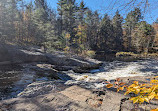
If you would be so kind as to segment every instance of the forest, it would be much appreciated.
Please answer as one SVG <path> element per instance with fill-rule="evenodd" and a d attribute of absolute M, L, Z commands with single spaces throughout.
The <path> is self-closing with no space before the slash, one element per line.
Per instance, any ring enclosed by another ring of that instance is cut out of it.
<path fill-rule="evenodd" d="M 158 0 L 0 0 L 0 111 L 158 111 L 158 26 L 158 8 L 153 6 L 158 4 Z M 99 5 L 108 5 L 108 7 L 103 9 Z M 149 7 L 152 11 L 150 14 Z M 107 9 L 112 12 L 107 12 Z"/>
<path fill-rule="evenodd" d="M 151 52 L 152 53 L 156 51 L 158 47 L 158 19 L 152 24 L 148 24 L 143 18 L 143 13 L 139 7 L 136 7 L 126 15 L 125 19 L 120 15 L 119 11 L 116 11 L 115 15 L 112 17 L 105 13 L 104 16 L 101 16 L 98 11 L 92 11 L 84 2 L 78 3 L 74 0 L 58 0 L 57 6 L 57 10 L 53 9 L 48 5 L 46 0 L 35 0 L 27 3 L 22 0 L 0 0 L 0 37 L 1 41 L 22 45 L 33 45 L 44 46 L 45 50 L 50 51 L 59 50 L 78 54 L 82 55 L 83 54 L 97 52 L 103 52 L 107 54 L 112 53 L 124 51 L 124 52 L 145 53 Z"/>

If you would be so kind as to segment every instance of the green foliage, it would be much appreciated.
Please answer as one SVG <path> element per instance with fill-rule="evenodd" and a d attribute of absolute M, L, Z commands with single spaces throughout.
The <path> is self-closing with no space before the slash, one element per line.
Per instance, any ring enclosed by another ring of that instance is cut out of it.
<path fill-rule="evenodd" d="M 112 49 L 114 49 L 114 44 L 111 43 L 114 43 L 114 39 L 115 40 L 113 36 L 113 28 L 112 23 L 108 15 L 106 14 L 105 13 L 103 20 L 102 18 L 99 34 L 100 32 L 99 37 L 99 45 L 100 49 L 104 51 Z"/>
<path fill-rule="evenodd" d="M 49 7 L 46 0 L 34 0 L 34 2 L 26 3 L 22 0 L 5 0 L 1 0 L 0 3 L 1 4 L 0 9 L 2 10 L 0 13 L 0 39 L 13 42 L 20 44 L 26 45 L 31 44 L 35 45 L 44 46 L 48 50 L 52 50 L 57 49 L 64 50 L 64 48 L 69 47 L 69 51 L 76 53 L 81 54 L 85 51 L 89 50 L 93 50 L 97 52 L 106 52 L 104 53 L 123 51 L 131 51 L 139 53 L 147 53 L 149 48 L 156 46 L 157 40 L 157 36 L 155 37 L 155 33 L 153 30 L 152 26 L 143 21 L 141 22 L 142 17 L 141 10 L 138 8 L 128 13 L 124 23 L 122 26 L 123 19 L 118 10 L 113 18 L 109 17 L 106 13 L 103 18 L 99 15 L 98 11 L 91 11 L 82 0 L 78 5 L 75 0 L 58 0 L 57 9 L 58 13 Z M 66 37 L 66 34 L 70 35 Z"/>
<path fill-rule="evenodd" d="M 143 22 L 138 23 L 135 28 L 132 32 L 131 39 L 132 42 L 131 45 L 133 48 L 134 49 L 138 52 L 142 52 L 144 51 L 145 53 L 145 50 L 148 54 L 148 50 L 151 46 L 151 42 L 152 42 L 154 38 L 153 33 L 154 35 L 154 30 L 152 26 L 149 24 L 148 25 L 145 21 L 141 21 Z"/>
<path fill-rule="evenodd" d="M 131 34 L 131 32 L 135 27 L 138 22 L 143 18 L 141 12 L 142 11 L 138 8 L 135 8 L 134 11 L 129 12 L 126 18 L 125 19 L 124 27 L 126 31 L 126 34 L 129 35 Z"/>
<path fill-rule="evenodd" d="M 15 39 L 15 35 L 16 33 L 14 25 L 15 21 L 17 22 L 18 21 L 17 18 L 18 9 L 17 8 L 17 1 L 15 0 L 1 0 L 0 3 L 0 11 L 1 9 L 0 14 L 0 36 L 1 34 L 0 38 L 2 41 L 2 39 L 4 40 L 11 41 Z"/>
<path fill-rule="evenodd" d="M 126 41 L 126 50 L 131 50 L 131 35 L 133 30 L 139 21 L 143 18 L 141 12 L 142 11 L 138 8 L 135 8 L 134 11 L 129 12 L 126 18 L 125 17 L 125 22 L 123 26 L 124 26 L 125 34 L 124 33 L 124 38 Z"/>
<path fill-rule="evenodd" d="M 98 37 L 100 26 L 100 18 L 98 12 L 98 11 L 93 12 L 89 9 L 86 10 L 85 18 L 85 22 L 87 25 L 87 46 L 92 49 L 95 50 L 97 49 L 97 45 L 99 44 L 99 37 Z"/>
<path fill-rule="evenodd" d="M 75 0 L 59 0 L 57 4 L 58 4 L 58 10 L 60 17 L 60 23 L 61 27 L 60 28 L 62 34 L 64 30 L 65 32 L 70 34 L 71 36 L 70 41 L 74 40 L 73 39 L 73 35 L 72 37 L 73 33 L 74 26 L 75 20 L 75 14 L 77 10 L 77 6 L 76 5 Z"/>
<path fill-rule="evenodd" d="M 112 44 L 115 44 L 115 50 L 119 50 L 117 51 L 122 50 L 123 50 L 123 31 L 122 27 L 123 17 L 122 18 L 120 14 L 119 13 L 119 12 L 118 10 L 113 18 L 112 22 L 113 26 L 113 33 L 114 31 L 113 35 L 115 39 L 114 43 Z"/>

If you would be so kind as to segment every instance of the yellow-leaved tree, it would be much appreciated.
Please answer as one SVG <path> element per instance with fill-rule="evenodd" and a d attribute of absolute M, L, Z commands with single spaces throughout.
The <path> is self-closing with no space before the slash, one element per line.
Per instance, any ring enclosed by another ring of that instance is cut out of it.
<path fill-rule="evenodd" d="M 151 79 L 149 83 L 142 84 L 137 81 L 134 81 L 133 84 L 129 85 L 129 86 L 122 82 L 119 83 L 120 79 L 117 79 L 115 83 L 114 84 L 108 83 L 109 84 L 105 87 L 110 88 L 112 87 L 117 88 L 117 91 L 124 90 L 126 90 L 125 95 L 129 95 L 127 94 L 132 93 L 136 96 L 130 98 L 131 101 L 133 101 L 133 104 L 138 103 L 140 104 L 145 102 L 149 103 L 151 101 L 149 100 L 157 99 L 158 101 L 158 76 L 154 77 L 153 79 Z M 150 110 L 153 111 L 158 111 L 158 109 L 152 109 L 154 110 Z"/>
<path fill-rule="evenodd" d="M 86 51 L 87 46 L 86 42 L 87 44 L 87 28 L 86 24 L 84 25 L 79 25 L 77 26 L 79 27 L 75 28 L 76 33 L 74 41 L 76 44 L 76 46 L 77 44 L 79 48 L 79 52 L 82 53 L 85 49 Z"/>

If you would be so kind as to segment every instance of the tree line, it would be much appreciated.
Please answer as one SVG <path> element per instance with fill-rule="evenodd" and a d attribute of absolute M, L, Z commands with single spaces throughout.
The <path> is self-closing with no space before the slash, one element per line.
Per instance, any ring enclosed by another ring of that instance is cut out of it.
<path fill-rule="evenodd" d="M 0 37 L 1 41 L 6 41 L 18 44 L 33 45 L 44 46 L 48 51 L 59 50 L 63 50 L 79 54 L 81 54 L 88 50 L 101 51 L 107 53 L 122 51 L 130 51 L 138 53 L 147 52 L 154 47 L 158 47 L 158 22 L 156 22 L 152 25 L 143 20 L 142 12 L 141 12 L 140 8 L 136 8 L 127 14 L 125 20 L 120 14 L 118 10 L 112 18 L 106 13 L 102 18 L 98 11 L 93 11 L 85 5 L 84 1 L 78 3 L 74 0 L 58 0 L 57 7 L 57 11 L 52 9 L 52 7 L 48 5 L 46 0 L 36 0 L 26 3 L 22 0 L 0 0 Z"/>

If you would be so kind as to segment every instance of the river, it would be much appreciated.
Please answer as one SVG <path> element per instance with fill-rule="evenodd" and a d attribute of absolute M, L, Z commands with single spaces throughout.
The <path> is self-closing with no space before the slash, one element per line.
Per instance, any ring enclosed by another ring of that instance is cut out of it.
<path fill-rule="evenodd" d="M 147 59 L 145 60 L 140 60 L 132 62 L 113 61 L 111 62 L 103 62 L 103 65 L 98 69 L 91 70 L 91 73 L 81 73 L 83 74 L 78 73 L 74 73 L 72 70 L 68 71 L 63 71 L 64 74 L 57 74 L 61 77 L 60 78 L 64 80 L 66 84 L 70 85 L 71 84 L 81 84 L 88 88 L 100 88 L 104 86 L 103 82 L 101 81 L 106 80 L 110 81 L 119 77 L 128 77 L 141 76 L 145 76 L 158 75 L 158 60 L 154 59 Z M 0 100 L 2 100 L 15 97 L 26 88 L 27 85 L 36 81 L 43 81 L 54 80 L 54 78 L 51 78 L 48 73 L 53 74 L 50 70 L 52 70 L 50 64 L 40 63 L 30 63 L 26 64 L 12 65 L 1 66 L 0 69 Z M 38 67 L 36 66 L 44 66 L 44 67 L 49 69 L 49 71 L 46 70 L 43 71 L 39 70 L 37 72 Z"/>

